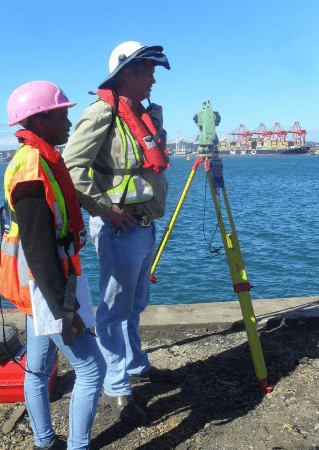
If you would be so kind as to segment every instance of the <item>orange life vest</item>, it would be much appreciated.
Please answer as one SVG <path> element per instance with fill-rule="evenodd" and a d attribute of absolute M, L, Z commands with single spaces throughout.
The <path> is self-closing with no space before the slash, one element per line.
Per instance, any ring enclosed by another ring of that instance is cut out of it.
<path fill-rule="evenodd" d="M 42 181 L 44 188 L 46 200 L 54 215 L 58 252 L 62 269 L 65 276 L 69 276 L 69 256 L 77 276 L 81 274 L 81 266 L 79 250 L 86 242 L 86 232 L 74 187 L 61 155 L 52 147 L 37 136 L 26 130 L 21 130 L 16 134 L 20 137 L 25 137 L 24 142 L 9 164 L 5 174 L 5 196 L 10 219 L 3 237 L 1 245 L 1 263 L 0 292 L 6 299 L 11 301 L 21 312 L 31 315 L 32 311 L 30 296 L 29 281 L 34 279 L 25 259 L 19 236 L 19 227 L 15 220 L 14 206 L 12 200 L 12 194 L 17 184 L 27 181 Z M 67 253 L 64 245 L 60 245 L 59 241 L 65 243 L 69 246 Z"/>

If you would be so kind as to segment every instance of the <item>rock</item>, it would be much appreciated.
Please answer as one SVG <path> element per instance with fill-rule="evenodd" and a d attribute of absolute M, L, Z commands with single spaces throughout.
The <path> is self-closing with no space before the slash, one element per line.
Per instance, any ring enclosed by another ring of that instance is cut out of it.
<path fill-rule="evenodd" d="M 179 352 L 179 346 L 174 345 L 176 346 L 171 347 L 171 351 L 174 353 Z"/>
<path fill-rule="evenodd" d="M 309 359 L 309 357 L 305 357 L 301 358 L 298 362 L 300 363 L 298 364 L 303 364 L 305 365 L 310 364 Z"/>
<path fill-rule="evenodd" d="M 260 438 L 265 441 L 268 439 L 269 435 L 267 429 L 264 427 L 262 427 L 259 431 L 258 429 L 257 436 Z"/>
<path fill-rule="evenodd" d="M 200 379 L 197 375 L 193 374 L 189 374 L 186 376 L 186 380 L 188 384 L 192 386 L 197 388 L 201 387 L 202 384 Z"/>
<path fill-rule="evenodd" d="M 20 406 L 13 410 L 13 412 L 10 418 L 3 424 L 2 429 L 3 434 L 8 434 L 15 426 L 17 422 L 24 413 L 26 409 L 26 408 L 25 404 L 20 405 Z"/>

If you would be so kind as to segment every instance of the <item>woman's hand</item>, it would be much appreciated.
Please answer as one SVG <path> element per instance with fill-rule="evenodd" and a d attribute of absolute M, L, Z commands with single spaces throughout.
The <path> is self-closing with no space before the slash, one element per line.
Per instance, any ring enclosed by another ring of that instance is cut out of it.
<path fill-rule="evenodd" d="M 72 334 L 77 335 L 81 335 L 85 328 L 85 325 L 82 319 L 78 313 L 76 311 L 74 314 L 74 317 L 72 325 Z"/>

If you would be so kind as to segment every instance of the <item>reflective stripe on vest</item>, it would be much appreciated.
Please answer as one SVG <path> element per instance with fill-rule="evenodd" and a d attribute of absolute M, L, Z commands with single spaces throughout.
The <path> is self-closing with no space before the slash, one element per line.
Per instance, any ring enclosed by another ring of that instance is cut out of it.
<path fill-rule="evenodd" d="M 140 174 L 134 175 L 124 174 L 121 182 L 116 186 L 104 192 L 109 196 L 112 202 L 117 204 L 121 201 L 123 193 L 128 183 L 128 186 L 124 204 L 129 204 L 143 202 L 153 199 L 153 189 L 150 183 L 145 180 Z M 125 159 L 125 166 L 124 170 L 135 169 L 139 167 L 143 160 L 143 156 L 138 146 L 134 137 L 129 130 L 125 122 L 120 117 L 116 116 L 115 122 L 121 137 L 123 150 L 123 154 Z M 94 171 L 91 167 L 89 170 L 89 177 L 93 179 Z M 118 173 L 121 169 L 116 169 Z"/>
<path fill-rule="evenodd" d="M 9 203 L 10 209 L 14 211 L 11 195 L 16 185 L 21 181 L 26 181 L 41 180 L 44 186 L 46 199 L 55 217 L 56 237 L 59 238 L 66 236 L 67 232 L 68 221 L 65 204 L 60 188 L 50 168 L 44 159 L 39 154 L 38 150 L 26 145 L 20 148 L 7 168 L 4 181 L 5 187 L 5 196 Z M 38 173 L 35 173 L 35 169 L 38 168 L 38 161 L 40 165 Z M 14 236 L 18 231 L 14 230 Z M 11 229 L 9 235 L 11 235 Z"/>
<path fill-rule="evenodd" d="M 8 232 L 5 232 L 1 243 L 1 268 L 0 291 L 5 298 L 15 304 L 20 311 L 27 314 L 32 314 L 29 285 L 29 280 L 34 279 L 32 274 L 28 267 L 19 237 L 19 229 L 18 225 L 15 221 L 15 211 L 11 194 L 18 183 L 25 181 L 34 181 L 39 180 L 43 182 L 44 189 L 47 202 L 54 215 L 55 229 L 57 239 L 66 236 L 67 232 L 68 222 L 64 199 L 58 184 L 46 161 L 40 156 L 38 150 L 28 146 L 22 146 L 15 155 L 6 170 L 4 180 L 5 195 L 6 201 L 9 205 L 11 214 L 11 220 Z M 77 275 L 81 275 L 81 267 L 79 253 L 75 254 L 73 242 L 70 244 L 69 253 Z M 63 247 L 57 246 L 62 269 L 66 277 L 69 272 L 69 261 Z"/>

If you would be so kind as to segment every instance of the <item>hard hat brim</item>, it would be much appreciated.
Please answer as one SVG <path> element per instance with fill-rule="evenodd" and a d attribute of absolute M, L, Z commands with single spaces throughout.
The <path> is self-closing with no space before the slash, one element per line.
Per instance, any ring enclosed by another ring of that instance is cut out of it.
<path fill-rule="evenodd" d="M 146 64 L 146 60 L 151 60 L 154 66 L 158 66 L 159 65 L 164 67 L 168 70 L 170 70 L 170 66 L 166 56 L 162 52 L 164 47 L 160 46 L 151 46 L 149 47 L 144 47 L 138 50 L 128 57 L 116 67 L 102 83 L 98 87 L 98 89 L 111 89 L 115 87 L 115 81 L 118 74 L 123 70 L 129 66 L 133 64 Z"/>

